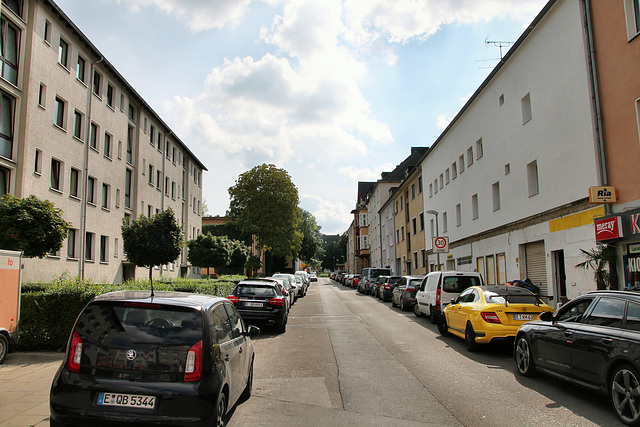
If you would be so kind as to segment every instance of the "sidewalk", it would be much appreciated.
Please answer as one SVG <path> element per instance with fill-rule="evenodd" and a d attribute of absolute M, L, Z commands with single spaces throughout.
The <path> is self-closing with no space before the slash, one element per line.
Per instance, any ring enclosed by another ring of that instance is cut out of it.
<path fill-rule="evenodd" d="M 25 353 L 18 352 L 9 354 L 0 366 L 0 426 L 49 426 L 49 392 L 53 377 L 64 357 L 64 353 L 39 353 L 35 352 Z"/>

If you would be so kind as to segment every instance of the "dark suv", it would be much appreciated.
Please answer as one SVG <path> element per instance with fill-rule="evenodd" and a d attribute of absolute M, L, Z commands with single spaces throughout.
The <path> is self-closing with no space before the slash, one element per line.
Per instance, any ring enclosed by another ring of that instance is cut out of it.
<path fill-rule="evenodd" d="M 64 361 L 53 379 L 50 395 L 50 426 L 119 425 L 225 425 L 227 414 L 236 402 L 250 397 L 253 377 L 254 348 L 250 336 L 260 333 L 256 327 L 247 328 L 232 304 L 225 298 L 177 292 L 119 291 L 95 297 L 80 313 L 72 330 Z"/>
<path fill-rule="evenodd" d="M 283 334 L 286 330 L 286 326 L 288 318 L 288 305 L 287 300 L 282 291 L 282 286 L 276 282 L 258 279 L 254 280 L 250 279 L 239 282 L 232 292 L 227 298 L 232 302 L 242 317 L 246 321 L 254 321 L 265 322 L 276 326 L 278 332 Z"/>

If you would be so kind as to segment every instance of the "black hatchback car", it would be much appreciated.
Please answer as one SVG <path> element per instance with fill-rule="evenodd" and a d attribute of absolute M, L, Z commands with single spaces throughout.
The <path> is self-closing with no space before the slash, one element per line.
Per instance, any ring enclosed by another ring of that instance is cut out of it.
<path fill-rule="evenodd" d="M 554 313 L 542 312 L 539 320 L 526 323 L 519 328 L 515 342 L 515 360 L 517 371 L 524 376 L 530 376 L 537 370 L 608 396 L 620 420 L 629 425 L 640 425 L 640 294 L 632 291 L 594 291 L 571 300 Z"/>
<path fill-rule="evenodd" d="M 254 350 L 250 336 L 260 332 L 256 327 L 247 328 L 232 304 L 225 298 L 177 292 L 156 292 L 152 295 L 150 291 L 119 291 L 96 297 L 81 311 L 71 332 L 65 359 L 53 380 L 50 393 L 50 426 L 155 425 L 174 425 L 197 426 L 225 425 L 229 410 L 238 401 L 250 397 L 253 377 Z"/>
<path fill-rule="evenodd" d="M 268 323 L 275 326 L 279 333 L 285 333 L 287 324 L 289 308 L 287 298 L 283 293 L 282 285 L 272 280 L 266 279 L 250 279 L 241 281 L 238 284 L 227 298 L 232 302 L 237 310 L 245 321 L 250 322 L 255 321 Z"/>

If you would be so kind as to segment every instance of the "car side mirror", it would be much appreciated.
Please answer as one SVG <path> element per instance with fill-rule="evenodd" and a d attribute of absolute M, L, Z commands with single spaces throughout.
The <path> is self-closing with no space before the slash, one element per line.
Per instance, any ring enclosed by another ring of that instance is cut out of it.
<path fill-rule="evenodd" d="M 450 302 L 452 304 L 457 304 L 458 300 L 457 302 L 457 298 L 452 298 Z"/>
<path fill-rule="evenodd" d="M 548 322 L 553 321 L 553 313 L 549 311 L 545 311 L 540 314 L 539 319 L 543 321 L 547 321 Z"/>
<path fill-rule="evenodd" d="M 246 336 L 253 337 L 260 335 L 261 330 L 257 327 L 252 325 L 249 325 L 247 331 L 244 335 Z"/>

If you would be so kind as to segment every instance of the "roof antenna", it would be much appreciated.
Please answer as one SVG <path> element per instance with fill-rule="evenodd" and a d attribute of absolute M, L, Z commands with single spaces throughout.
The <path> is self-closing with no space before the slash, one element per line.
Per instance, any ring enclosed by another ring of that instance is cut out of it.
<path fill-rule="evenodd" d="M 500 57 L 498 58 L 478 60 L 476 62 L 499 61 L 503 60 L 503 52 L 502 48 L 504 47 L 508 47 L 516 43 L 514 42 L 506 41 L 502 41 L 488 40 L 489 36 L 487 36 L 484 41 L 485 45 L 494 45 L 494 46 L 499 48 L 500 52 Z M 482 68 L 494 68 L 492 67 L 479 67 Z"/>

